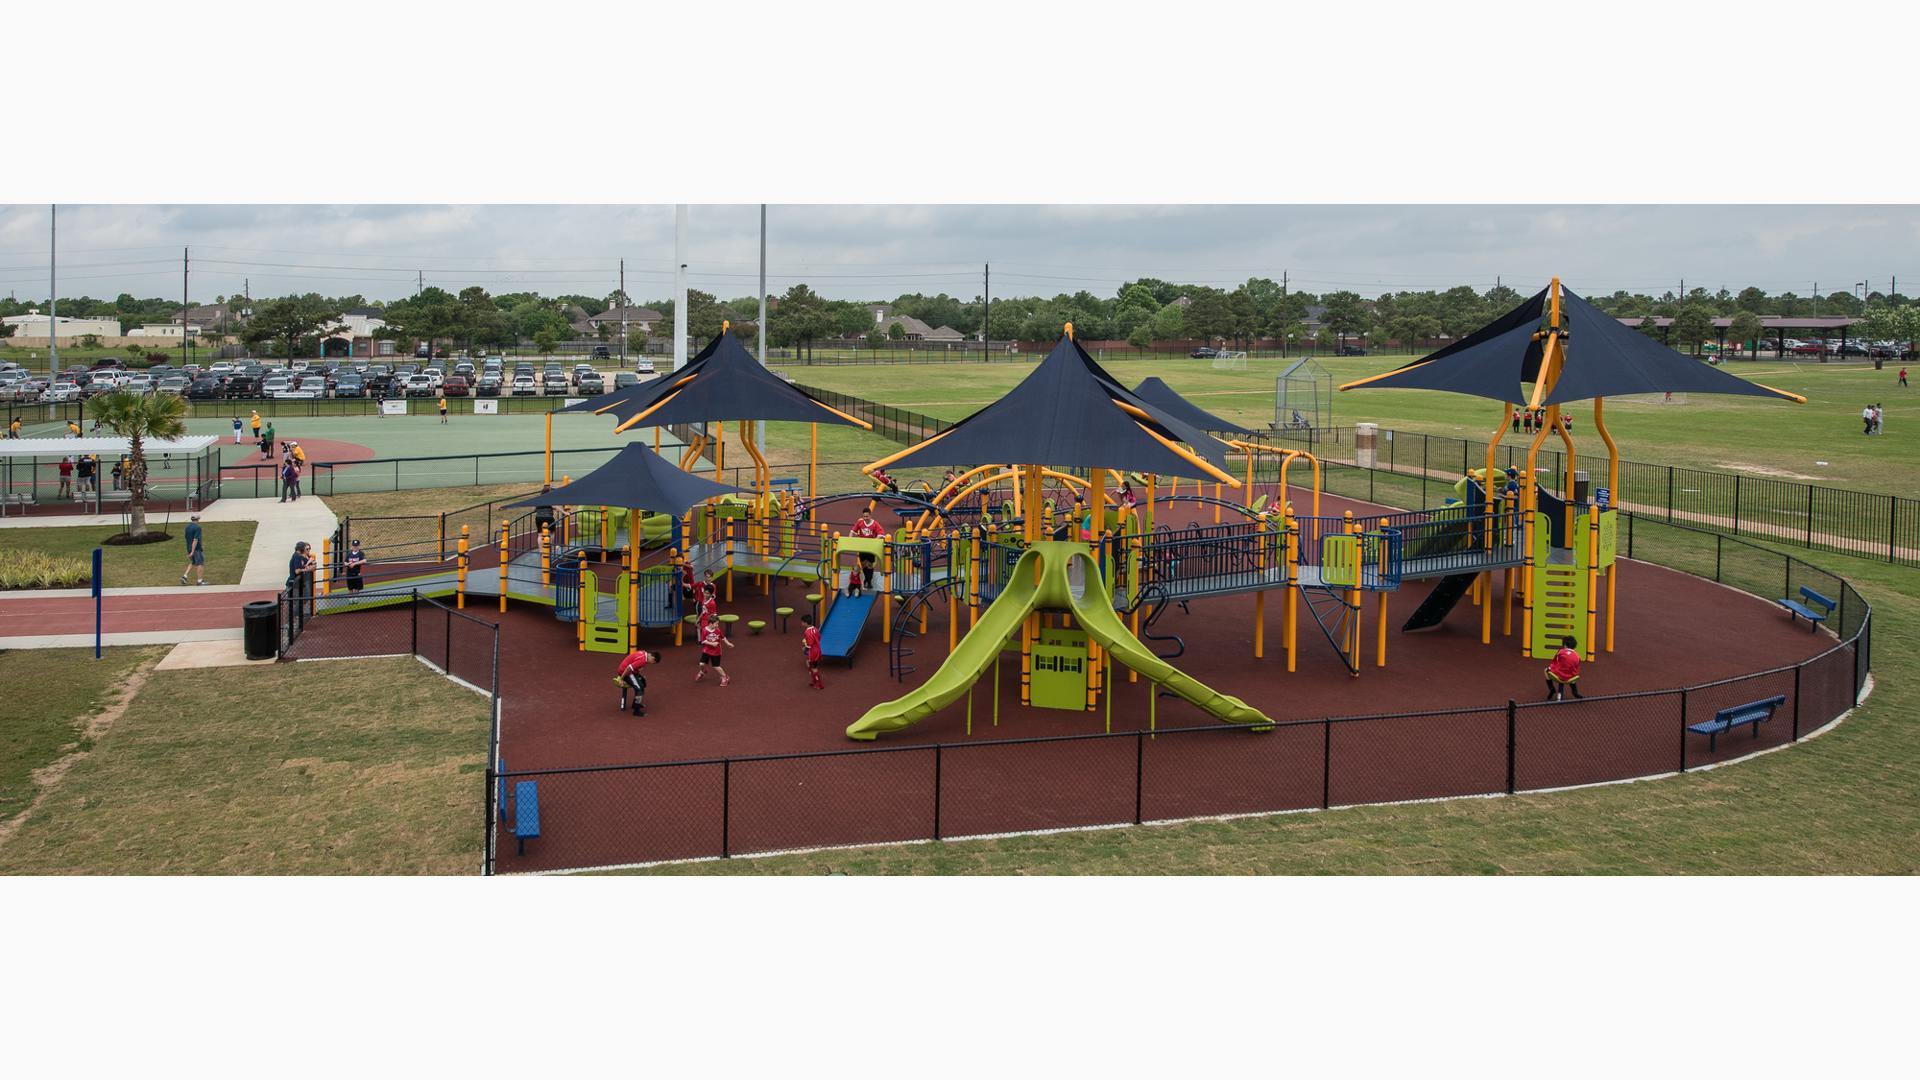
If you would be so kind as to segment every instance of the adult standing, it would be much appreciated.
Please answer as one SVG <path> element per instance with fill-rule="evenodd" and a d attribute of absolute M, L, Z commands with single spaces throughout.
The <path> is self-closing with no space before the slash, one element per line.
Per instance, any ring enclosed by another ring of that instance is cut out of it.
<path fill-rule="evenodd" d="M 1874 422 L 1873 407 L 1869 405 L 1863 408 L 1861 415 L 1863 423 L 1863 435 L 1871 436 L 1873 434 Z"/>
<path fill-rule="evenodd" d="M 232 418 L 232 423 L 234 442 L 237 445 L 244 445 L 243 427 L 243 423 L 237 415 Z"/>
<path fill-rule="evenodd" d="M 298 467 L 290 455 L 286 455 L 280 467 L 280 476 L 282 488 L 279 501 L 284 504 L 297 496 Z"/>
<path fill-rule="evenodd" d="M 448 424 L 448 411 L 447 400 L 443 394 L 438 400 L 439 422 L 443 425 Z"/>
<path fill-rule="evenodd" d="M 72 494 L 72 477 L 74 469 L 74 464 L 72 456 L 63 456 L 58 463 L 58 475 L 59 481 L 58 498 L 70 498 Z"/>
<path fill-rule="evenodd" d="M 1878 435 L 1883 434 L 1883 427 L 1884 411 L 1882 405 L 1876 401 L 1873 407 L 1873 434 Z"/>
<path fill-rule="evenodd" d="M 265 436 L 265 455 L 271 459 L 277 440 L 277 432 L 273 421 L 269 420 L 266 425 Z"/>
<path fill-rule="evenodd" d="M 197 585 L 204 586 L 205 552 L 202 527 L 199 514 L 193 514 L 184 531 L 184 536 L 188 557 L 186 566 L 180 576 L 180 584 L 187 585 L 189 571 L 197 574 Z"/>
<path fill-rule="evenodd" d="M 261 436 L 262 422 L 261 417 L 257 409 L 251 410 L 250 422 L 252 435 L 257 442 Z"/>
<path fill-rule="evenodd" d="M 295 614 L 304 614 L 313 592 L 314 575 L 317 569 L 317 560 L 312 556 L 310 543 L 301 540 L 296 545 L 289 562 L 289 573 L 286 586 L 290 597 L 294 602 Z"/>
<path fill-rule="evenodd" d="M 97 471 L 97 458 L 91 455 L 83 454 L 79 456 L 76 471 L 76 493 L 86 493 L 95 491 L 94 479 Z"/>
<path fill-rule="evenodd" d="M 9 439 L 21 439 L 22 423 L 18 416 L 14 416 L 11 420 L 8 430 Z"/>

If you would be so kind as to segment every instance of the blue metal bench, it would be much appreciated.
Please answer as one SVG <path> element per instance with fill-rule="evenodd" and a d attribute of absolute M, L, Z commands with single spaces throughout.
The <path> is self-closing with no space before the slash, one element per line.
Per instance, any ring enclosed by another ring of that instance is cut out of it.
<path fill-rule="evenodd" d="M 518 841 L 517 854 L 524 855 L 525 840 L 540 837 L 540 828 L 537 786 L 536 781 L 520 781 L 515 784 L 514 797 L 515 806 L 513 831 Z"/>
<path fill-rule="evenodd" d="M 1837 606 L 1835 601 L 1803 585 L 1799 590 L 1800 602 L 1790 598 L 1783 598 L 1776 601 L 1790 613 L 1790 621 L 1797 617 L 1804 617 L 1808 619 L 1810 632 L 1815 631 L 1833 612 Z"/>
<path fill-rule="evenodd" d="M 1712 720 L 1688 725 L 1687 731 L 1708 736 L 1710 753 L 1717 748 L 1717 734 L 1738 726 L 1750 724 L 1757 739 L 1759 723 L 1772 719 L 1776 710 L 1786 702 L 1785 695 L 1778 696 L 1724 709 L 1717 712 Z"/>

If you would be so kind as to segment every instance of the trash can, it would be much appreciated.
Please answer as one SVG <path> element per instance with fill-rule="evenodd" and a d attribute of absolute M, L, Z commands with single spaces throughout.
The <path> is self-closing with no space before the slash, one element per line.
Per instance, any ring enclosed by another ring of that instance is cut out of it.
<path fill-rule="evenodd" d="M 243 608 L 243 632 L 245 657 L 250 660 L 274 659 L 277 655 L 280 634 L 279 615 L 279 602 L 272 600 L 262 600 L 246 603 Z"/>

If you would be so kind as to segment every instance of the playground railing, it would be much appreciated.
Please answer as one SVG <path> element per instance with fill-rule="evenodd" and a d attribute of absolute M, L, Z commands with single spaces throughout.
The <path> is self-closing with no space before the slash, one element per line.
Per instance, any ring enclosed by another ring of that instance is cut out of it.
<path fill-rule="evenodd" d="M 900 744 L 805 753 L 488 773 L 489 800 L 499 781 L 538 780 L 543 816 L 566 823 L 518 856 L 493 815 L 488 816 L 488 873 L 580 869 L 839 846 L 934 840 L 1244 814 L 1268 814 L 1371 803 L 1535 791 L 1681 772 L 1800 740 L 1856 706 L 1870 666 L 1872 611 L 1846 580 L 1780 552 L 1717 533 L 1629 515 L 1622 556 L 1670 565 L 1771 599 L 1776 590 L 1807 584 L 1841 601 L 1833 621 L 1838 641 L 1803 662 L 1695 685 L 1545 704 L 1517 702 L 1443 710 L 1283 720 L 1263 735 L 1233 724 L 934 744 Z M 1686 729 L 1726 707 L 1777 695 L 1787 699 L 1772 721 L 1709 742 Z"/>

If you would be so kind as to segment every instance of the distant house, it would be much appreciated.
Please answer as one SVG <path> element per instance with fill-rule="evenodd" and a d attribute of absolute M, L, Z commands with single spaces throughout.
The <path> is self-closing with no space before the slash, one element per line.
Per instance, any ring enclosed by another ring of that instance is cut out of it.
<path fill-rule="evenodd" d="M 583 320 L 588 331 L 596 333 L 601 326 L 605 325 L 617 332 L 622 324 L 623 314 L 629 332 L 651 333 L 652 325 L 664 318 L 663 313 L 650 308 L 628 305 L 623 307 L 617 306 Z"/>
<path fill-rule="evenodd" d="M 231 327 L 244 322 L 248 313 L 229 302 L 210 305 L 198 305 L 189 307 L 169 320 L 174 325 L 186 323 L 208 328 Z"/>
<path fill-rule="evenodd" d="M 911 316 L 889 315 L 876 322 L 875 331 L 890 339 L 894 337 L 893 327 L 898 326 L 900 330 L 900 339 L 910 341 L 924 341 L 935 331 L 922 321 Z M 954 340 L 959 340 L 956 332 Z"/>
<path fill-rule="evenodd" d="M 930 331 L 925 335 L 924 340 L 931 343 L 954 343 L 966 340 L 966 336 L 950 326 L 943 325 Z"/>

